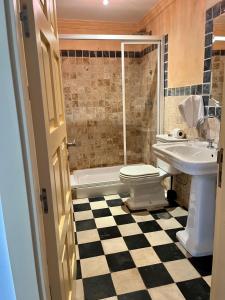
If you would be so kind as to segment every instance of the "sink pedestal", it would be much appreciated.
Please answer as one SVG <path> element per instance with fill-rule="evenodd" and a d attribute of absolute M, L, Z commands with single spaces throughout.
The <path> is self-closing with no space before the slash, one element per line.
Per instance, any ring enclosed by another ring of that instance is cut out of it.
<path fill-rule="evenodd" d="M 215 216 L 216 183 L 217 175 L 198 175 L 196 176 L 192 176 L 190 196 L 189 203 L 189 209 L 186 229 L 182 231 L 177 232 L 177 237 L 179 241 L 186 250 L 193 256 L 202 256 L 211 255 L 213 251 L 214 224 Z"/>

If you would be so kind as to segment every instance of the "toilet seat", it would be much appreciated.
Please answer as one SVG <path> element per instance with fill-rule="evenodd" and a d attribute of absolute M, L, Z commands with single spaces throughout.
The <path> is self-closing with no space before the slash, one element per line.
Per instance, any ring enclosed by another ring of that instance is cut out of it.
<path fill-rule="evenodd" d="M 120 177 L 124 178 L 125 179 L 129 179 L 133 180 L 138 179 L 144 178 L 142 179 L 155 177 L 160 175 L 159 169 L 158 169 L 151 165 L 133 165 L 129 166 L 126 166 L 120 169 Z"/>
<path fill-rule="evenodd" d="M 123 167 L 120 171 L 120 178 L 121 182 L 128 186 L 130 191 L 130 195 L 125 202 L 129 209 L 134 210 L 138 210 L 147 209 L 152 210 L 161 208 L 167 205 L 168 203 L 165 198 L 165 192 L 163 187 L 161 183 L 163 179 L 167 176 L 166 172 L 159 168 L 155 168 L 155 167 L 151 165 L 137 164 Z"/>

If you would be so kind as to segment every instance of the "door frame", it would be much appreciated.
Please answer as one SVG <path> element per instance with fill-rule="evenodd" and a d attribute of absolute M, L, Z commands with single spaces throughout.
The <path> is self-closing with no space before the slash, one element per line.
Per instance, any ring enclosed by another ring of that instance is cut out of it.
<path fill-rule="evenodd" d="M 32 300 L 50 299 L 45 249 L 43 241 L 43 231 L 40 213 L 39 182 L 37 172 L 37 164 L 32 122 L 29 99 L 29 93 L 27 84 L 26 67 L 23 49 L 21 23 L 19 17 L 19 0 L 7 1 L 0 1 L 0 20 L 3 25 L 0 34 L 2 54 L 0 58 L 1 66 L 0 72 L 1 92 L 0 129 L 1 140 L 0 165 L 0 185 L 1 201 L 6 234 L 7 244 L 16 299 Z M 21 277 L 21 270 L 24 271 Z"/>

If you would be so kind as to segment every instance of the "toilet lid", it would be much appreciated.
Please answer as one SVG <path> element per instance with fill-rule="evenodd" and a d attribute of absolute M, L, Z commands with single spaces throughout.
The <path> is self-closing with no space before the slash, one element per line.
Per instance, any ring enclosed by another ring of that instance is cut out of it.
<path fill-rule="evenodd" d="M 142 177 L 147 177 L 158 176 L 159 174 L 159 170 L 153 166 L 151 165 L 133 165 L 131 166 L 127 166 L 120 169 L 120 172 L 121 176 L 128 177 L 133 177 L 137 178 Z"/>

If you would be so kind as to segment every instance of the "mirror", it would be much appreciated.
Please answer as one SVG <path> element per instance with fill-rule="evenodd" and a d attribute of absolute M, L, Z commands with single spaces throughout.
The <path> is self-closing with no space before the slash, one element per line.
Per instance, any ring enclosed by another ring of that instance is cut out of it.
<path fill-rule="evenodd" d="M 211 101 L 214 101 L 215 105 L 216 106 L 220 105 L 221 107 L 224 102 L 225 104 L 225 14 L 223 14 L 214 19 L 214 27 L 213 35 L 212 58 L 212 76 Z"/>

